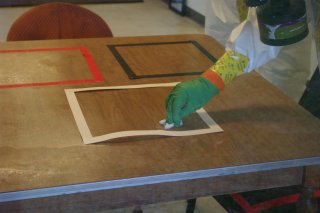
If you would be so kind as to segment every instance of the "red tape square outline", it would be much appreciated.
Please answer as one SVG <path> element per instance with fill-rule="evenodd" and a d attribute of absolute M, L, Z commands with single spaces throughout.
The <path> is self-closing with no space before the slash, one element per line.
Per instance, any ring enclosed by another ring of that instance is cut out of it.
<path fill-rule="evenodd" d="M 4 53 L 23 52 L 35 52 L 56 51 L 63 51 L 74 50 L 78 50 L 81 52 L 87 63 L 90 71 L 93 77 L 93 79 L 69 80 L 62 81 L 44 82 L 24 83 L 18 84 L 0 85 L 0 88 L 12 88 L 17 87 L 38 86 L 46 86 L 53 85 L 74 84 L 84 83 L 97 82 L 102 82 L 103 78 L 92 57 L 86 48 L 82 47 L 75 47 L 73 48 L 47 48 L 29 49 L 7 50 L 0 50 L 0 53 Z"/>

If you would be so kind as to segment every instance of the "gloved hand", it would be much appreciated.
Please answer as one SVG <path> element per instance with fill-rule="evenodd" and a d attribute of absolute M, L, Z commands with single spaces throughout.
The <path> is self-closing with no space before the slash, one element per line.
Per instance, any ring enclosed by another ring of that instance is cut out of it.
<path fill-rule="evenodd" d="M 166 120 L 160 121 L 160 124 L 164 125 L 165 129 L 169 129 L 173 127 L 178 127 L 182 125 L 182 119 L 187 116 L 194 112 L 205 105 L 211 98 L 217 94 L 223 89 L 226 84 L 230 83 L 236 76 L 243 73 L 249 62 L 249 59 L 245 56 L 241 54 L 234 51 L 227 51 L 217 62 L 200 76 L 196 79 L 177 84 L 173 89 L 166 99 Z"/>
<path fill-rule="evenodd" d="M 193 80 L 188 81 L 177 84 L 173 89 L 166 99 L 166 123 L 171 124 L 173 123 L 175 127 L 179 127 L 182 123 L 182 119 L 187 116 L 204 106 L 212 97 L 216 95 L 219 91 L 215 85 L 214 85 L 208 80 L 202 76 L 200 76 Z"/>

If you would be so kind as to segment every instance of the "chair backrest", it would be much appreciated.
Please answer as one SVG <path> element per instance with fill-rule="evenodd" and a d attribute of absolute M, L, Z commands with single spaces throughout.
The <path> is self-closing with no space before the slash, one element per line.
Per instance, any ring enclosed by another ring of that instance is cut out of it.
<path fill-rule="evenodd" d="M 98 15 L 87 9 L 74 4 L 58 2 L 48 3 L 37 6 L 29 10 L 20 16 L 12 25 L 7 36 L 7 41 L 35 40 L 56 39 L 83 38 L 102 37 L 112 37 L 113 35 L 107 23 Z"/>

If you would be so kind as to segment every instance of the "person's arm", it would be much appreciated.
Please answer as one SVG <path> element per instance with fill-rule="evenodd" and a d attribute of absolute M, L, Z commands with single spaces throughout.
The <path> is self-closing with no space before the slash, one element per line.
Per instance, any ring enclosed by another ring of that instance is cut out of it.
<path fill-rule="evenodd" d="M 182 123 L 182 119 L 192 113 L 206 104 L 211 98 L 217 94 L 238 75 L 243 73 L 248 64 L 249 59 L 247 57 L 240 54 L 234 51 L 227 51 L 217 62 L 200 76 L 193 80 L 180 83 L 174 87 L 174 88 L 171 92 L 167 97 L 166 102 L 166 124 L 174 124 L 175 127 L 179 127 Z M 172 125 L 167 125 L 166 128 L 172 127 Z"/>
<path fill-rule="evenodd" d="M 210 99 L 216 95 L 237 76 L 251 71 L 276 57 L 281 47 L 275 47 L 266 45 L 261 42 L 256 18 L 254 9 L 250 8 L 248 14 L 248 18 L 233 30 L 226 45 L 226 52 L 217 62 L 200 76 L 195 79 L 177 84 L 166 98 L 166 115 L 165 128 L 177 127 L 181 126 L 183 118 L 189 115 L 205 105 Z"/>

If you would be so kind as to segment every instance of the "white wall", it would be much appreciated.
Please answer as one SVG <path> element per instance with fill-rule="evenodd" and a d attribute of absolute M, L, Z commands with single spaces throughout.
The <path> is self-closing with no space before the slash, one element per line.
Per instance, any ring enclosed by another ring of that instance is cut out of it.
<path fill-rule="evenodd" d="M 207 0 L 186 0 L 186 5 L 190 8 L 201 14 L 205 16 L 206 12 L 206 10 Z"/>

